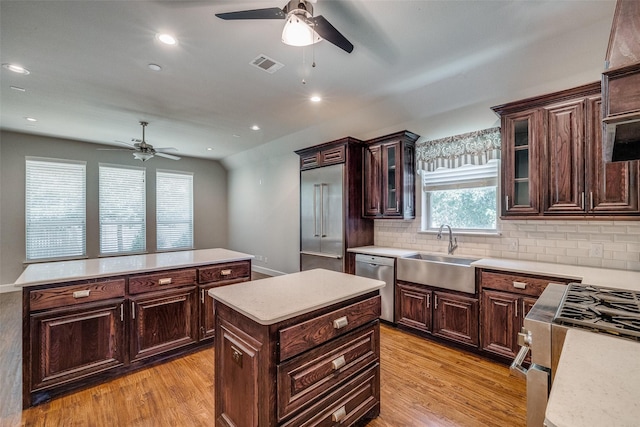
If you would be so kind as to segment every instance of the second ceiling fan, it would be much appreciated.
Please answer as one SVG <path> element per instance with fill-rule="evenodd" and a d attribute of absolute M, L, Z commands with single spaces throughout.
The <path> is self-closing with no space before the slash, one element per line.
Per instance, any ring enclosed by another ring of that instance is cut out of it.
<path fill-rule="evenodd" d="M 284 8 L 269 8 L 248 10 L 215 14 L 220 18 L 226 20 L 255 20 L 282 19 L 286 21 L 282 36 L 282 41 L 287 44 L 299 46 L 309 45 L 324 39 L 350 54 L 355 46 L 321 15 L 313 16 L 313 4 L 318 0 L 290 0 Z"/>

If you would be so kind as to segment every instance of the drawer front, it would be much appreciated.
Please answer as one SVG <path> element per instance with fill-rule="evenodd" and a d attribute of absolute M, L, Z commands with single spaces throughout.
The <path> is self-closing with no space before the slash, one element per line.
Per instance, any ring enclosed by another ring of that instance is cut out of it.
<path fill-rule="evenodd" d="M 345 146 L 340 146 L 331 149 L 323 150 L 321 153 L 321 164 L 324 166 L 332 164 L 341 163 L 345 162 Z"/>
<path fill-rule="evenodd" d="M 280 330 L 279 335 L 280 353 L 279 361 L 283 361 L 354 329 L 378 318 L 381 313 L 380 296 L 376 296 L 299 324 Z"/>
<path fill-rule="evenodd" d="M 533 277 L 506 273 L 500 273 L 485 271 L 481 271 L 481 284 L 482 288 L 486 288 L 533 296 L 539 296 L 549 283 L 553 283 L 566 284 L 572 282 L 576 282 L 576 280 L 563 279 L 550 277 L 538 276 Z"/>
<path fill-rule="evenodd" d="M 284 423 L 282 427 L 303 427 L 320 426 L 325 427 L 350 426 L 367 414 L 374 416 L 378 415 L 380 407 L 379 381 L 379 363 L 360 374 L 299 415 Z"/>
<path fill-rule="evenodd" d="M 125 279 L 117 279 L 91 283 L 36 290 L 30 292 L 30 311 L 67 306 L 84 303 L 110 299 L 124 296 L 125 292 Z"/>
<path fill-rule="evenodd" d="M 159 290 L 181 286 L 195 284 L 196 280 L 196 269 L 183 269 L 150 274 L 131 276 L 129 280 L 129 294 L 135 294 Z"/>
<path fill-rule="evenodd" d="M 227 263 L 203 268 L 198 268 L 198 282 L 201 284 L 221 281 L 232 280 L 240 278 L 250 278 L 250 261 L 242 261 L 240 262 Z"/>
<path fill-rule="evenodd" d="M 352 332 L 292 359 L 278 366 L 277 371 L 278 407 L 278 416 L 281 420 L 308 402 L 316 398 L 352 375 L 378 360 L 379 356 L 379 323 L 364 329 Z"/>

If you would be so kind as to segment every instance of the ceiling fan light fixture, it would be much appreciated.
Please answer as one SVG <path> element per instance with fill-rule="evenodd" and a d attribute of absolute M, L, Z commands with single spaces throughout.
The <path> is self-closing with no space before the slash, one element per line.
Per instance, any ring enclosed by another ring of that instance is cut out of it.
<path fill-rule="evenodd" d="M 155 156 L 152 154 L 154 153 L 142 152 L 137 152 L 137 151 L 132 153 L 135 159 L 140 160 L 143 162 L 148 160 Z"/>
<path fill-rule="evenodd" d="M 282 43 L 293 46 L 307 46 L 318 42 L 323 39 L 306 23 L 297 14 L 293 13 L 287 18 L 282 34 Z"/>

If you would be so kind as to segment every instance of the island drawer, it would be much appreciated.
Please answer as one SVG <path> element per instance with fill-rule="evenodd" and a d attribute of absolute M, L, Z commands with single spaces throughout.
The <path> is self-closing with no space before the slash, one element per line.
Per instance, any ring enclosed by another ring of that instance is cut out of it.
<path fill-rule="evenodd" d="M 352 375 L 378 360 L 377 350 L 379 341 L 379 323 L 352 332 L 294 358 L 278 366 L 277 370 L 278 406 L 278 416 L 281 420 L 311 400 L 337 385 Z"/>
<path fill-rule="evenodd" d="M 147 274 L 132 276 L 129 279 L 129 294 L 135 294 L 187 285 L 195 284 L 196 280 L 196 269 L 182 269 L 180 270 L 174 270 L 153 274 Z"/>
<path fill-rule="evenodd" d="M 83 284 L 63 286 L 59 287 L 31 291 L 29 296 L 30 302 L 30 310 L 33 311 L 98 301 L 125 296 L 125 279 L 117 279 Z"/>
<path fill-rule="evenodd" d="M 198 282 L 202 284 L 221 281 L 232 280 L 240 278 L 250 278 L 250 261 L 240 261 L 238 262 L 226 263 L 202 268 L 198 268 Z"/>
<path fill-rule="evenodd" d="M 375 296 L 329 313 L 278 331 L 280 348 L 279 361 L 283 361 L 330 340 L 367 323 L 377 319 L 381 315 L 380 296 Z"/>
<path fill-rule="evenodd" d="M 566 284 L 570 282 L 575 282 L 575 280 L 563 279 L 550 277 L 525 275 L 509 273 L 502 273 L 482 270 L 481 275 L 481 279 L 480 284 L 482 288 L 498 290 L 533 296 L 539 296 L 549 283 L 553 283 Z"/>
<path fill-rule="evenodd" d="M 282 424 L 282 427 L 300 427 L 323 426 L 331 427 L 341 425 L 347 426 L 352 424 L 377 406 L 379 407 L 380 398 L 379 391 L 379 363 L 371 367 L 319 401 L 303 412 Z"/>

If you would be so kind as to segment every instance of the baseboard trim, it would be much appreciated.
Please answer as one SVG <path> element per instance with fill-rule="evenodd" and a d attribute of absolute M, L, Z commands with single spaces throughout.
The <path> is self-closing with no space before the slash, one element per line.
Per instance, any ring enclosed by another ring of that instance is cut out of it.
<path fill-rule="evenodd" d="M 271 276 L 278 276 L 285 275 L 286 273 L 271 269 L 266 268 L 264 267 L 253 265 L 252 270 L 258 273 L 259 273 Z"/>

